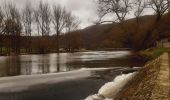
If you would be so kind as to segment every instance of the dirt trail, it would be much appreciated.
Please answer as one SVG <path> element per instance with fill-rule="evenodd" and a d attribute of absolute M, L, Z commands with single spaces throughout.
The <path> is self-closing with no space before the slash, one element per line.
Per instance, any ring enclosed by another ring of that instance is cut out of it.
<path fill-rule="evenodd" d="M 157 77 L 156 83 L 154 88 L 150 99 L 153 100 L 170 100 L 170 71 L 169 60 L 168 53 L 164 53 L 161 57 L 161 61 L 160 70 L 158 74 L 158 79 Z"/>

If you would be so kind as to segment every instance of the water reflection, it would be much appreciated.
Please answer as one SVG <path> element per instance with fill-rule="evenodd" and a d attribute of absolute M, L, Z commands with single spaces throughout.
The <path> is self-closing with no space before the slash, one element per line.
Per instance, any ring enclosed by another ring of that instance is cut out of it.
<path fill-rule="evenodd" d="M 131 57 L 130 52 L 126 51 L 117 51 L 113 52 L 109 51 L 100 51 L 96 52 L 86 52 L 68 53 L 54 54 L 34 55 L 26 55 L 16 56 L 0 57 L 0 76 L 10 76 L 23 75 L 40 74 L 53 73 L 69 71 L 78 69 L 83 68 L 89 68 L 108 67 L 124 67 L 139 66 L 143 66 L 141 65 L 145 63 L 144 62 L 140 60 L 133 60 L 132 61 L 133 57 Z"/>
<path fill-rule="evenodd" d="M 6 61 L 6 68 L 5 66 L 6 71 L 5 69 L 6 73 L 3 74 L 6 74 L 8 76 L 20 75 L 21 73 L 21 68 L 20 61 L 20 57 L 17 56 L 13 57 L 9 57 Z"/>

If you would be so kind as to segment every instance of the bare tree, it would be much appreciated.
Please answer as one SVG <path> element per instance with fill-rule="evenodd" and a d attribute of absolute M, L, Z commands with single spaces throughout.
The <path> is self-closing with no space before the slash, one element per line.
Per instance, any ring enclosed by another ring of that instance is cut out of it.
<path fill-rule="evenodd" d="M 51 17 L 50 19 L 51 15 L 51 13 L 49 4 L 47 3 L 43 3 L 41 0 L 39 4 L 39 5 L 37 9 L 37 10 L 34 11 L 35 20 L 37 25 L 38 33 L 40 32 L 42 36 L 49 36 L 50 32 Z"/>
<path fill-rule="evenodd" d="M 145 0 L 134 0 L 134 6 L 135 8 L 134 15 L 136 18 L 136 19 L 138 25 L 140 21 L 140 16 L 143 14 L 144 10 L 147 6 L 147 1 Z"/>
<path fill-rule="evenodd" d="M 170 14 L 170 0 L 168 0 L 168 11 Z"/>
<path fill-rule="evenodd" d="M 44 5 L 44 12 L 43 19 L 45 24 L 44 25 L 45 31 L 45 35 L 48 36 L 50 35 L 50 31 L 51 19 L 51 12 L 50 7 L 48 3 L 47 3 L 45 4 Z"/>
<path fill-rule="evenodd" d="M 3 42 L 3 36 L 2 36 L 4 28 L 4 15 L 2 10 L 0 6 L 0 50 L 2 54 Z"/>
<path fill-rule="evenodd" d="M 41 34 L 42 37 L 39 42 L 40 42 L 39 45 L 39 49 L 41 53 L 43 53 L 49 48 L 44 48 L 47 47 L 48 47 L 46 43 L 49 42 L 50 29 L 51 21 L 51 11 L 50 7 L 48 3 L 44 3 L 41 1 L 40 0 L 38 8 L 35 10 L 34 11 L 34 16 L 37 27 L 38 33 L 39 36 Z"/>
<path fill-rule="evenodd" d="M 132 0 L 97 0 L 98 7 L 99 17 L 101 17 L 101 18 L 109 14 L 112 14 L 115 19 L 116 17 L 116 19 L 112 21 L 114 22 L 119 22 L 120 27 L 122 30 L 124 34 L 123 38 L 124 37 L 125 37 L 122 41 L 122 42 L 130 47 L 131 47 L 132 42 L 131 41 L 131 35 L 127 30 L 124 24 L 125 21 L 128 14 L 131 10 L 132 6 Z"/>
<path fill-rule="evenodd" d="M 12 35 L 16 35 L 16 34 L 20 35 L 21 31 L 20 33 L 22 27 L 21 24 L 21 18 L 19 10 L 18 10 L 14 4 L 10 3 L 8 4 L 6 4 L 5 7 L 5 19 L 6 21 L 11 20 L 11 25 L 13 23 L 14 24 L 15 23 L 18 29 L 19 30 L 15 29 L 17 30 L 11 29 L 11 32 L 8 34 Z M 19 33 L 16 33 L 17 32 Z"/>
<path fill-rule="evenodd" d="M 10 3 L 8 4 L 6 4 L 5 9 L 5 18 L 6 16 L 5 21 L 5 32 L 8 36 L 9 34 L 11 38 L 11 46 L 13 51 L 12 52 L 16 53 L 14 54 L 19 54 L 20 52 L 20 37 L 22 28 L 21 21 L 21 17 L 19 11 L 14 4 Z M 9 51 L 10 53 L 10 50 Z"/>
<path fill-rule="evenodd" d="M 101 18 L 105 16 L 106 15 L 112 13 L 110 14 L 116 15 L 116 21 L 120 22 L 120 23 L 124 22 L 125 19 L 127 15 L 131 8 L 131 0 L 97 0 L 98 8 L 99 15 Z"/>
<path fill-rule="evenodd" d="M 34 10 L 34 18 L 33 16 L 37 29 L 38 36 L 40 36 L 40 27 L 39 16 L 39 12 L 36 10 Z"/>
<path fill-rule="evenodd" d="M 4 14 L 1 7 L 0 8 L 0 34 L 2 34 L 3 30 L 4 26 L 3 28 L 4 24 Z"/>
<path fill-rule="evenodd" d="M 74 15 L 70 12 L 67 12 L 65 18 L 65 24 L 66 22 L 65 27 L 66 31 L 67 35 L 66 33 L 66 39 L 65 37 L 66 41 L 66 50 L 70 52 L 71 50 L 72 52 L 73 48 L 71 48 L 71 44 L 70 37 L 71 39 L 70 34 L 70 32 L 76 30 L 79 26 L 80 22 L 77 17 L 73 16 Z"/>
<path fill-rule="evenodd" d="M 160 21 L 160 20 L 164 14 L 168 11 L 169 7 L 169 3 L 170 1 L 168 0 L 148 0 L 149 6 L 149 7 L 153 9 L 156 15 L 156 22 Z"/>
<path fill-rule="evenodd" d="M 65 18 L 65 28 L 67 33 L 68 33 L 75 30 L 79 27 L 80 23 L 81 23 L 79 19 L 72 14 L 71 12 L 67 12 Z"/>
<path fill-rule="evenodd" d="M 66 12 L 64 8 L 63 9 L 60 5 L 56 6 L 56 4 L 53 8 L 53 20 L 54 28 L 56 33 L 57 39 L 56 37 L 57 41 L 57 46 L 56 44 L 57 48 L 56 46 L 57 49 L 58 54 L 59 52 L 59 39 L 60 35 L 63 30 L 65 26 L 65 20 Z"/>
<path fill-rule="evenodd" d="M 160 31 L 156 29 L 159 27 L 159 22 L 164 14 L 167 12 L 168 12 L 169 4 L 169 0 L 149 0 L 147 1 L 148 3 L 148 7 L 152 9 L 154 12 L 156 16 L 156 19 L 152 25 L 151 25 L 149 30 L 147 30 L 146 35 L 144 39 L 143 44 L 144 46 L 147 42 L 147 44 L 151 43 L 149 44 L 151 45 L 155 44 L 155 41 L 161 38 L 161 32 L 158 32 Z M 151 39 L 151 38 L 153 34 L 154 33 L 156 37 L 155 37 Z M 151 40 L 153 41 L 151 41 L 148 43 L 148 40 Z M 148 47 L 150 46 L 146 46 Z"/>
<path fill-rule="evenodd" d="M 25 34 L 27 37 L 27 43 L 28 41 L 26 48 L 27 52 L 31 52 L 32 48 L 31 50 L 32 47 L 30 46 L 32 45 L 31 42 L 32 30 L 33 16 L 33 8 L 31 7 L 29 2 L 28 2 L 23 10 L 22 20 L 23 22 L 23 26 Z"/>
<path fill-rule="evenodd" d="M 25 31 L 26 36 L 31 36 L 32 30 L 33 14 L 33 10 L 31 6 L 30 7 L 30 3 L 27 3 L 23 11 L 22 19 L 24 28 L 24 33 Z"/>
<path fill-rule="evenodd" d="M 132 11 L 135 17 L 136 22 L 131 25 L 135 28 L 133 30 L 125 31 L 125 32 L 129 34 L 124 34 L 127 36 L 124 36 L 124 38 L 123 43 L 126 44 L 126 45 L 134 50 L 139 50 L 143 47 L 145 46 L 141 45 L 142 38 L 141 41 L 136 42 L 136 35 L 139 35 L 141 31 L 140 32 L 141 25 L 141 21 L 140 19 L 143 13 L 144 13 L 144 9 L 147 7 L 147 3 L 146 0 L 132 0 L 132 6 L 133 10 Z M 125 26 L 126 28 L 130 26 L 128 25 Z"/>

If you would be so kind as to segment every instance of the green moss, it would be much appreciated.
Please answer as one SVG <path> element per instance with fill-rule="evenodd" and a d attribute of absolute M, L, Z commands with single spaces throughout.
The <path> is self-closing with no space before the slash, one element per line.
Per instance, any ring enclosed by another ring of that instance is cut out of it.
<path fill-rule="evenodd" d="M 170 48 L 151 48 L 144 51 L 141 51 L 142 54 L 146 56 L 150 59 L 154 59 L 158 57 L 165 52 L 168 52 L 170 55 Z"/>

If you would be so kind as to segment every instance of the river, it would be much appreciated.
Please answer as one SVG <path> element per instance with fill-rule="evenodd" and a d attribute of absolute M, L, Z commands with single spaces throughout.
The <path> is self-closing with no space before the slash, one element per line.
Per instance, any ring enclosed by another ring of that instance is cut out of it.
<path fill-rule="evenodd" d="M 8 56 L 0 57 L 0 100 L 81 100 L 85 99 L 89 96 L 97 93 L 105 83 L 107 87 L 107 83 L 114 80 L 116 76 L 117 77 L 121 77 L 122 73 L 128 74 L 129 73 L 138 70 L 146 62 L 133 56 L 132 56 L 131 52 L 127 51 L 93 51 L 89 52 L 85 52 L 67 53 L 56 54 L 32 55 Z M 122 76 L 125 77 L 127 76 Z"/>

